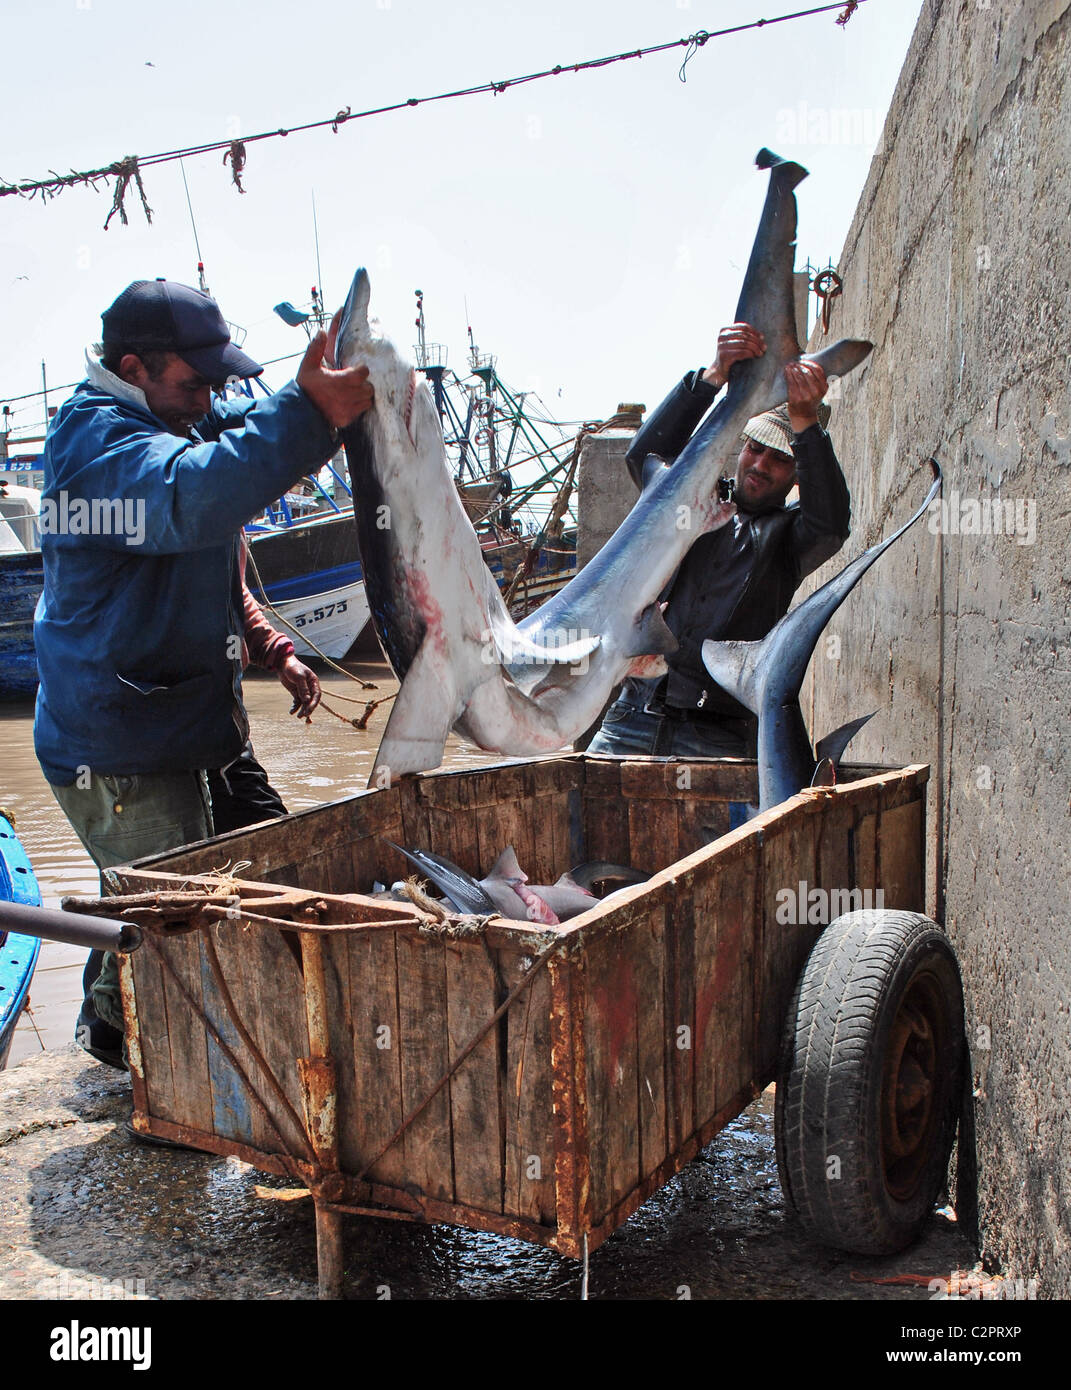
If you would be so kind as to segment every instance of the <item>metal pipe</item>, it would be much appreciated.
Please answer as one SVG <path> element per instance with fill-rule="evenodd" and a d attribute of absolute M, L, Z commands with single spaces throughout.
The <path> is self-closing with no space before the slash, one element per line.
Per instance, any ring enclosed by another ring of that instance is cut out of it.
<path fill-rule="evenodd" d="M 90 916 L 73 912 L 0 901 L 0 928 L 15 933 L 106 951 L 125 953 L 135 950 L 141 943 L 141 932 L 136 926 L 119 920 Z"/>

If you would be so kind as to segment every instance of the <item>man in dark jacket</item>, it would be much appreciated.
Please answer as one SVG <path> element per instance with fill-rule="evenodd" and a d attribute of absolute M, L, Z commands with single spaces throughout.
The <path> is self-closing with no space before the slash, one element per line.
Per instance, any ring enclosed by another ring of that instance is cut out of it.
<path fill-rule="evenodd" d="M 821 403 L 828 386 L 822 369 L 810 361 L 787 364 L 788 404 L 753 418 L 746 426 L 736 469 L 734 499 L 739 513 L 730 524 L 696 539 L 669 589 L 665 618 L 680 647 L 667 658 L 668 674 L 660 679 L 628 679 L 587 751 L 620 754 L 695 757 L 754 756 L 756 719 L 717 684 L 702 664 L 701 647 L 705 639 L 755 640 L 765 636 L 786 611 L 801 580 L 836 553 L 849 534 L 850 495 L 819 414 L 828 420 L 829 410 Z M 727 379 L 732 363 L 764 353 L 764 336 L 746 324 L 735 324 L 720 333 L 716 360 L 706 371 L 687 374 L 637 433 L 625 459 L 638 486 L 645 460 L 652 454 L 670 463 L 680 454 Z M 785 506 L 786 496 L 797 483 L 800 502 Z"/>
<path fill-rule="evenodd" d="M 338 432 L 371 405 L 366 368 L 335 370 L 326 366 L 327 334 L 314 337 L 294 381 L 257 403 L 212 401 L 212 390 L 231 378 L 256 376 L 263 368 L 235 347 L 218 307 L 208 295 L 171 281 L 136 281 L 103 313 L 103 347 L 87 354 L 87 378 L 60 409 L 48 432 L 43 455 L 42 543 L 44 586 L 34 623 L 40 681 L 34 727 L 36 755 L 60 805 L 97 865 L 103 868 L 208 836 L 213 830 L 205 770 L 225 767 L 240 754 L 249 733 L 241 693 L 243 606 L 239 553 L 242 523 L 335 453 Z M 107 964 L 92 992 L 99 1016 L 118 1032 L 123 1028 L 114 964 Z"/>

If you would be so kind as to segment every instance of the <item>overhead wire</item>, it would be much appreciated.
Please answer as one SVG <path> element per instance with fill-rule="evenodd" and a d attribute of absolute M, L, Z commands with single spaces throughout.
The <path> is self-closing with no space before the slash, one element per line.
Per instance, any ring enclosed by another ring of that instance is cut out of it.
<path fill-rule="evenodd" d="M 346 123 L 432 103 L 485 94 L 499 95 L 509 89 L 566 73 L 577 74 L 681 48 L 687 50 L 679 72 L 680 81 L 686 81 L 685 69 L 697 52 L 712 40 L 839 10 L 838 24 L 845 25 L 863 0 L 838 1 L 711 31 L 701 30 L 681 38 L 600 57 L 552 67 L 502 80 L 494 80 L 420 97 L 413 97 L 354 112 L 349 105 L 329 117 L 292 126 L 262 131 L 250 136 L 211 141 L 141 156 L 129 155 L 98 168 L 61 174 L 49 169 L 49 178 L 9 182 L 0 178 L 0 196 L 50 199 L 66 189 L 79 184 L 93 186 L 114 178 L 113 202 L 104 229 L 118 211 L 122 223 L 127 221 L 123 200 L 133 178 L 148 221 L 152 216 L 141 180 L 141 170 L 171 161 L 224 151 L 224 163 L 230 163 L 233 184 L 243 193 L 241 182 L 249 145 L 329 126 L 334 134 Z"/>

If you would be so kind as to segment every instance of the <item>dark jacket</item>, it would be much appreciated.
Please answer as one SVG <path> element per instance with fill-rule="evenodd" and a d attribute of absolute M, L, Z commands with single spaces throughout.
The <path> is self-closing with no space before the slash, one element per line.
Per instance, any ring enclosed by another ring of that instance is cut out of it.
<path fill-rule="evenodd" d="M 704 716 L 750 717 L 749 712 L 716 684 L 703 665 L 700 653 L 703 639 L 755 640 L 765 636 L 787 610 L 801 581 L 840 549 L 850 530 L 850 496 L 828 435 L 816 424 L 794 438 L 800 501 L 760 513 L 739 513 L 743 532 L 734 523 L 699 538 L 689 551 L 669 589 L 666 620 L 681 646 L 667 658 L 669 677 L 657 685 L 658 697 L 673 708 L 700 710 Z M 718 393 L 697 371 L 685 376 L 638 431 L 625 459 L 638 486 L 644 462 L 652 453 L 670 464 L 680 454 Z M 730 562 L 738 572 L 731 586 L 712 586 L 710 577 Z M 648 698 L 656 686 L 632 681 L 632 698 Z M 736 451 L 730 467 L 735 472 Z"/>
<path fill-rule="evenodd" d="M 34 622 L 40 680 L 34 728 L 36 754 L 49 781 L 68 786 L 81 768 L 118 775 L 221 767 L 237 755 L 247 737 L 240 694 L 243 612 L 238 540 L 243 523 L 306 473 L 323 465 L 336 447 L 325 419 L 294 382 L 264 401 L 220 404 L 196 428 L 202 442 L 172 435 L 147 407 L 86 382 L 63 404 L 45 439 L 43 513 L 53 514 L 42 536 L 44 587 Z"/>

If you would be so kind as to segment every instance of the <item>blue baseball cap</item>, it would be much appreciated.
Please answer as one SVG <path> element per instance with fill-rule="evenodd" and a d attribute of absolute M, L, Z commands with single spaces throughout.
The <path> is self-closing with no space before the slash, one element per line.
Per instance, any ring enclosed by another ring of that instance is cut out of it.
<path fill-rule="evenodd" d="M 232 344 L 228 327 L 215 300 L 203 292 L 180 283 L 160 278 L 155 280 L 134 282 L 122 292 L 102 315 L 104 348 L 117 347 L 174 352 L 211 384 L 220 385 L 231 377 L 247 378 L 261 374 L 263 367 Z"/>

